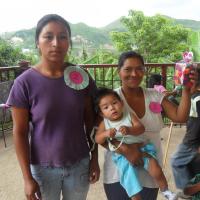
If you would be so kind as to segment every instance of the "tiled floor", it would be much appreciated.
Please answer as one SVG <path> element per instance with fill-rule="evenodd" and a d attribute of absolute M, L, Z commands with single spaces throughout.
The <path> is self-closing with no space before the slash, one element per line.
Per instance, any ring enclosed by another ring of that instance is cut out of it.
<path fill-rule="evenodd" d="M 6 140 L 7 138 L 8 147 L 4 148 L 3 140 L 0 137 L 0 200 L 25 200 L 23 192 L 23 182 L 19 166 L 17 162 L 16 157 L 14 152 L 14 148 L 12 140 L 12 135 L 7 133 Z M 169 163 L 169 158 L 171 154 L 175 151 L 177 145 L 180 143 L 185 132 L 185 128 L 183 125 L 180 129 L 179 125 L 172 128 L 172 134 L 168 153 L 166 165 L 164 170 L 168 181 L 170 189 L 171 187 L 175 192 L 175 187 L 173 183 L 173 179 L 170 168 Z M 91 185 L 87 200 L 106 200 L 103 189 L 102 182 L 102 176 L 99 182 L 93 185 Z M 163 151 L 165 152 L 166 143 L 168 136 L 169 131 L 169 127 L 167 127 L 162 130 L 161 135 L 163 139 L 162 141 L 163 147 Z M 101 169 L 103 164 L 103 150 L 101 147 L 99 157 Z M 164 200 L 159 194 L 158 200 Z"/>

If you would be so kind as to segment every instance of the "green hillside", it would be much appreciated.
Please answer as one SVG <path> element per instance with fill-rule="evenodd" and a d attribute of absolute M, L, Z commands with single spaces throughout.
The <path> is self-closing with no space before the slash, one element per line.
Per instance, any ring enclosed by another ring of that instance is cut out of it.
<path fill-rule="evenodd" d="M 98 48 L 99 46 L 108 45 L 112 45 L 112 42 L 108 34 L 112 31 L 124 31 L 126 30 L 124 26 L 120 23 L 120 18 L 111 23 L 104 27 L 100 28 L 91 27 L 83 23 L 74 24 L 70 24 L 72 31 L 73 48 L 83 48 L 81 47 L 86 46 L 89 48 Z M 7 39 L 10 39 L 14 37 L 20 38 L 24 41 L 22 43 L 18 43 L 18 47 L 19 46 L 24 49 L 33 49 L 35 48 L 34 37 L 35 32 L 35 28 L 30 29 L 26 30 L 21 30 L 14 32 L 7 33 L 2 36 L 3 37 Z M 200 30 L 200 21 L 190 20 L 185 19 L 183 20 L 170 18 L 174 20 L 175 24 L 181 24 L 186 27 L 190 28 L 195 31 Z"/>
<path fill-rule="evenodd" d="M 100 44 L 111 43 L 110 39 L 109 39 L 108 35 L 105 31 L 101 31 L 103 30 L 97 28 L 91 27 L 83 23 L 80 23 L 76 24 L 70 24 L 72 31 L 72 37 L 74 37 L 78 35 L 83 37 L 82 38 L 89 42 L 91 46 L 98 47 Z"/>
<path fill-rule="evenodd" d="M 125 31 L 126 29 L 120 21 L 121 18 L 120 18 L 116 20 L 102 28 L 100 29 L 103 31 L 107 33 L 109 33 L 111 31 Z"/>
<path fill-rule="evenodd" d="M 21 30 L 16 32 L 11 36 L 14 37 L 18 37 L 23 39 L 24 43 L 22 45 L 23 48 L 28 49 L 34 49 L 35 47 L 35 37 L 34 39 L 35 33 L 35 28 L 31 28 L 33 29 L 23 30 Z"/>
<path fill-rule="evenodd" d="M 100 28 L 91 27 L 83 23 L 72 24 L 70 23 L 71 28 L 72 32 L 73 46 L 74 48 L 81 47 L 81 49 L 83 45 L 85 45 L 91 48 L 97 48 L 101 45 L 106 45 L 104 44 L 112 45 L 111 39 L 110 39 L 109 35 L 110 31 L 124 31 L 125 29 L 122 24 L 121 25 L 120 18 L 104 27 Z M 3 37 L 9 40 L 10 39 L 14 37 L 21 38 L 23 41 L 23 43 L 18 45 L 26 49 L 34 49 L 35 47 L 34 36 L 35 32 L 35 28 L 31 28 L 33 29 L 26 29 L 8 33 L 4 34 Z"/>
<path fill-rule="evenodd" d="M 175 19 L 175 24 L 181 24 L 186 27 L 188 28 L 192 28 L 191 29 L 196 31 L 199 30 L 200 30 L 200 21 L 191 20 L 183 19 Z"/>

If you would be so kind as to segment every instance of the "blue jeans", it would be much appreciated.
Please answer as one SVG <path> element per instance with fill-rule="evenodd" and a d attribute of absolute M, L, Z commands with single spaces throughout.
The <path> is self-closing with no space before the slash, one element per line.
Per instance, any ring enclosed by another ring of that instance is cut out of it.
<path fill-rule="evenodd" d="M 38 183 L 40 187 L 40 189 L 42 196 L 42 200 L 60 200 L 61 195 L 62 193 L 62 199 L 65 200 L 85 200 L 89 189 L 89 157 L 87 157 L 78 162 L 71 166 L 67 167 L 45 167 L 37 165 L 31 165 L 31 171 L 34 178 Z"/>
<path fill-rule="evenodd" d="M 189 170 L 187 165 L 189 164 L 196 155 L 197 154 L 197 150 L 190 147 L 182 143 L 178 146 L 178 147 L 176 152 L 172 155 L 171 161 L 171 165 L 176 187 L 180 189 L 184 189 L 188 183 L 192 176 Z"/>

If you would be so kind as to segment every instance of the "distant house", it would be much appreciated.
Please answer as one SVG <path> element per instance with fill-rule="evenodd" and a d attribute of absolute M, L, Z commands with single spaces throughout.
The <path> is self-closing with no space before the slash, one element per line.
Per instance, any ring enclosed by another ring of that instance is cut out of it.
<path fill-rule="evenodd" d="M 23 48 L 22 51 L 24 53 L 28 53 L 32 50 L 25 48 Z"/>
<path fill-rule="evenodd" d="M 19 37 L 14 36 L 14 37 L 11 38 L 11 41 L 15 44 L 23 43 L 23 39 Z"/>

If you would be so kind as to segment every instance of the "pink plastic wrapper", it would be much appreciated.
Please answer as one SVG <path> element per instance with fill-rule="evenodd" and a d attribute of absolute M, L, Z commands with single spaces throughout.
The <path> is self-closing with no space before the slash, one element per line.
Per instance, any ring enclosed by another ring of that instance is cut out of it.
<path fill-rule="evenodd" d="M 196 66 L 197 65 L 192 62 L 193 58 L 193 53 L 191 52 L 184 52 L 183 55 L 183 60 L 177 63 L 176 62 L 175 69 L 175 73 L 174 77 L 175 85 L 182 85 L 190 87 L 192 86 L 192 84 L 190 80 L 189 75 L 192 69 L 193 70 Z"/>

